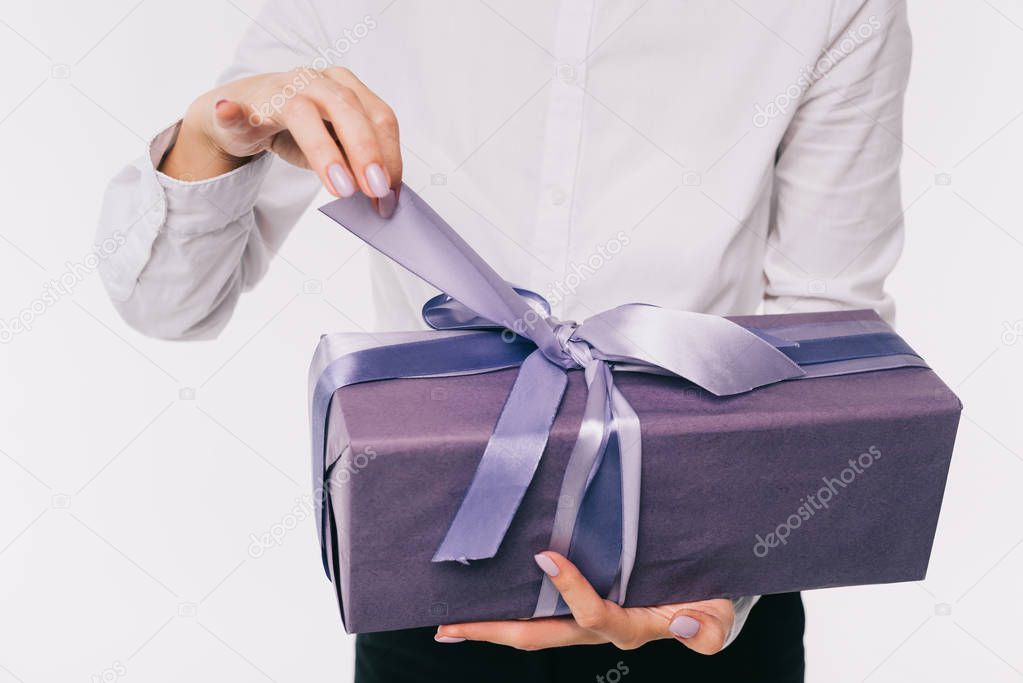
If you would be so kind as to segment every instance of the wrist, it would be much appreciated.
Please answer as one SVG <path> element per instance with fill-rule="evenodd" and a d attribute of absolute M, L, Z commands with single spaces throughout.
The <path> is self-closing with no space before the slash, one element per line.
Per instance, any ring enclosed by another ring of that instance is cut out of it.
<path fill-rule="evenodd" d="M 158 167 L 159 171 L 173 178 L 186 181 L 199 181 L 219 176 L 234 170 L 248 162 L 251 157 L 238 157 L 227 154 L 215 142 L 206 127 L 212 124 L 210 112 L 213 106 L 208 96 L 202 96 L 191 105 L 183 118 L 175 141 L 165 154 Z"/>

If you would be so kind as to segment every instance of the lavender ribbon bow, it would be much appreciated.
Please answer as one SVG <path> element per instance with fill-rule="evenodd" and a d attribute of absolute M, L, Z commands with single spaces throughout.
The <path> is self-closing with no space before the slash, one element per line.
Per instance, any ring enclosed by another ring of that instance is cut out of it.
<path fill-rule="evenodd" d="M 583 419 L 565 473 L 548 548 L 572 558 L 599 593 L 623 603 L 635 558 L 639 520 L 641 444 L 638 416 L 615 385 L 613 368 L 683 377 L 717 396 L 733 395 L 784 380 L 905 365 L 919 365 L 923 362 L 883 324 L 855 323 L 852 329 L 826 331 L 840 343 L 801 344 L 799 330 L 789 340 L 746 328 L 719 317 L 637 304 L 625 304 L 577 323 L 554 318 L 546 301 L 536 293 L 512 288 L 420 197 L 403 185 L 399 205 L 390 219 L 382 219 L 366 198 L 337 200 L 320 209 L 324 214 L 444 293 L 426 303 L 422 317 L 438 332 L 392 336 L 349 353 L 339 353 L 325 336 L 311 370 L 315 484 L 325 567 L 330 575 L 326 546 L 325 429 L 327 412 L 334 390 L 351 383 L 396 377 L 417 377 L 491 370 L 519 365 L 519 373 L 464 498 L 433 560 L 466 562 L 494 557 L 535 473 L 567 385 L 566 371 L 583 369 L 588 390 Z M 547 616 L 567 611 L 552 583 L 544 579 L 534 616 Z"/>

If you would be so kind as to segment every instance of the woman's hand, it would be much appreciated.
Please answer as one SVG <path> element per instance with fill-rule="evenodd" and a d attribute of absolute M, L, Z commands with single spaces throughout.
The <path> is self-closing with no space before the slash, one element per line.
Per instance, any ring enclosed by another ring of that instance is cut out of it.
<path fill-rule="evenodd" d="M 292 164 L 315 171 L 330 194 L 346 198 L 358 190 L 378 200 L 380 212 L 387 217 L 393 210 L 396 199 L 394 191 L 401 185 L 402 167 L 397 122 L 392 109 L 347 69 L 336 67 L 323 70 L 304 69 L 249 77 L 223 85 L 198 98 L 187 110 L 176 142 L 161 164 L 161 172 L 180 179 L 197 180 L 213 177 L 237 168 L 258 153 L 269 149 Z"/>
<path fill-rule="evenodd" d="M 622 649 L 634 649 L 652 640 L 674 638 L 694 651 L 704 654 L 713 654 L 723 649 L 735 618 L 732 600 L 718 599 L 690 603 L 641 608 L 624 608 L 599 596 L 573 564 L 558 553 L 548 551 L 535 556 L 537 564 L 551 579 L 571 611 L 572 616 L 521 620 L 452 624 L 439 627 L 435 639 L 440 642 L 451 643 L 467 640 L 487 641 L 526 650 L 535 650 L 569 645 L 611 643 Z"/>

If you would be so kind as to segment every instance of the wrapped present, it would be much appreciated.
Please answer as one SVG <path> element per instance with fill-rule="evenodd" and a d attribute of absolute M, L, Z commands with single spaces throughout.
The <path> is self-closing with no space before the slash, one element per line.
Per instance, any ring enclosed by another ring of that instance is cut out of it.
<path fill-rule="evenodd" d="M 328 204 L 322 212 L 443 292 L 424 305 L 423 317 L 433 331 L 373 334 L 335 334 L 322 336 L 310 370 L 314 495 L 324 568 L 333 583 L 348 632 L 369 632 L 468 621 L 565 614 L 565 605 L 531 558 L 547 548 L 569 556 L 602 595 L 629 607 L 837 586 L 921 580 L 926 571 L 961 409 L 958 399 L 905 342 L 871 310 L 725 318 L 636 304 L 621 306 L 578 323 L 554 319 L 542 296 L 509 286 L 417 195 L 405 186 L 392 219 L 381 219 L 367 200 L 349 199 Z"/>

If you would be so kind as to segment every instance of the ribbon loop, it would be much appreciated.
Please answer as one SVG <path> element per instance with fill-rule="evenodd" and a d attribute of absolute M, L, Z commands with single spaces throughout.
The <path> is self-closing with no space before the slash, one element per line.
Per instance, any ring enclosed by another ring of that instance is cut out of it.
<path fill-rule="evenodd" d="M 501 330 L 502 326 L 492 320 L 483 317 L 446 293 L 442 293 L 426 301 L 422 309 L 422 319 L 434 330 L 457 330 L 478 329 Z M 516 287 L 514 291 L 525 300 L 528 306 L 539 316 L 546 318 L 551 314 L 549 303 L 540 295 L 530 290 Z"/>
<path fill-rule="evenodd" d="M 716 316 L 661 308 L 643 304 L 627 304 L 590 317 L 576 331 L 575 336 L 587 342 L 600 353 L 601 358 L 657 368 L 686 379 L 718 396 L 742 393 L 757 387 L 803 376 L 804 370 L 770 343 L 731 321 Z"/>
<path fill-rule="evenodd" d="M 557 343 L 550 325 L 510 286 L 424 201 L 404 184 L 401 189 L 401 198 L 391 218 L 383 219 L 369 200 L 363 196 L 330 202 L 319 209 L 326 215 L 405 268 L 461 303 L 479 316 L 532 341 L 555 363 L 566 368 L 572 367 L 572 362 Z"/>

